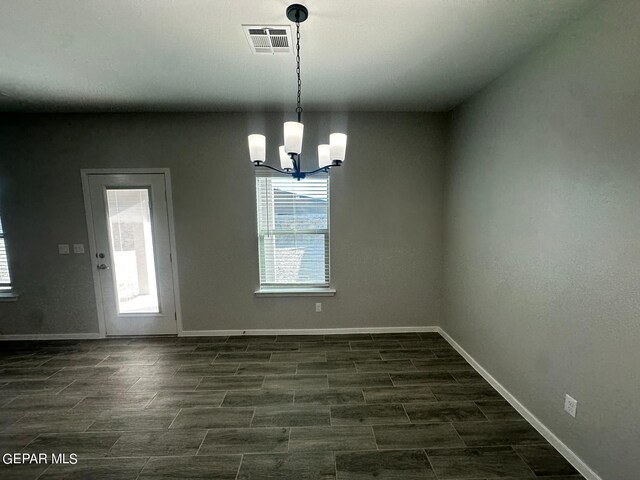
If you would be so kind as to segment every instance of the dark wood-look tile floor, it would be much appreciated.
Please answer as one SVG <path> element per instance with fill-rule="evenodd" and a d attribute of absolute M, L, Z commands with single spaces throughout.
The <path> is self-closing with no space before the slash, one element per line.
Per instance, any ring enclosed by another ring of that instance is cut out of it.
<path fill-rule="evenodd" d="M 144 337 L 78 341 L 2 342 L 0 357 L 0 452 L 75 453 L 80 457 L 76 465 L 0 465 L 0 479 L 162 479 L 166 478 L 267 479 L 323 479 L 356 480 L 383 479 L 487 480 L 495 478 L 573 480 L 583 479 L 438 333 L 209 337 Z"/>

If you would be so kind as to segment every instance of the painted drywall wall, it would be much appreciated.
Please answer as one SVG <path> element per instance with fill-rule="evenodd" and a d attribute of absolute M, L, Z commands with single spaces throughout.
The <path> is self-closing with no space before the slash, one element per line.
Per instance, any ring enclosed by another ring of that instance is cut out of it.
<path fill-rule="evenodd" d="M 261 131 L 268 135 L 270 158 L 276 159 L 284 114 L 234 114 L 52 115 L 3 116 L 0 121 L 0 210 L 7 232 L 13 276 L 20 299 L 14 303 L 0 303 L 0 334 L 32 334 L 98 332 L 92 277 L 93 260 L 87 255 L 57 255 L 57 243 L 88 243 L 80 173 L 80 168 L 165 167 L 171 168 L 180 287 L 185 330 L 384 327 L 438 325 L 440 307 L 442 186 L 445 118 L 435 114 L 311 113 L 305 115 L 305 149 L 313 159 L 315 144 L 327 142 L 330 131 L 343 130 L 349 134 L 348 158 L 343 167 L 331 175 L 331 276 L 338 295 L 324 298 L 255 298 L 258 278 L 254 168 L 249 160 L 245 135 Z M 322 313 L 314 313 L 317 300 L 323 303 Z"/>
<path fill-rule="evenodd" d="M 606 480 L 630 480 L 640 478 L 640 295 L 640 41 L 640 3 L 633 1 L 604 2 L 523 60 L 518 66 L 452 113 L 450 151 L 445 198 L 445 300 L 443 310 L 443 328 L 581 458 Z M 565 392 L 579 400 L 576 420 L 562 411 Z"/>

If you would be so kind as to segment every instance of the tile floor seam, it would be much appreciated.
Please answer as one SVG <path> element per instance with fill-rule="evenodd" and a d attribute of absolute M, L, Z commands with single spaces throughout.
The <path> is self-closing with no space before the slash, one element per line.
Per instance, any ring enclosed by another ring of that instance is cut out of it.
<path fill-rule="evenodd" d="M 131 385 L 125 390 L 125 393 L 131 392 L 131 390 L 142 378 L 143 377 L 138 377 L 138 379 Z"/>
<path fill-rule="evenodd" d="M 148 406 L 152 403 L 155 398 L 159 395 L 160 391 L 156 391 L 149 401 L 143 406 L 141 410 L 146 410 Z"/>
<path fill-rule="evenodd" d="M 376 449 L 377 451 L 381 451 L 380 447 L 378 443 L 378 440 L 375 433 L 374 425 L 370 425 L 374 441 L 375 446 L 376 444 Z"/>
<path fill-rule="evenodd" d="M 414 423 L 409 415 L 407 411 L 404 403 L 400 403 L 407 418 L 409 424 L 413 424 Z"/>
<path fill-rule="evenodd" d="M 150 462 L 151 456 L 150 457 L 149 455 L 140 469 L 140 470 L 136 476 L 136 480 L 138 480 L 142 474 L 143 471 L 146 465 Z"/>
<path fill-rule="evenodd" d="M 336 480 L 338 478 L 337 459 L 337 455 L 335 451 L 330 452 L 333 456 L 333 462 L 334 466 L 335 476 Z"/>
<path fill-rule="evenodd" d="M 427 453 L 426 448 L 424 448 L 420 450 L 424 453 L 425 457 L 426 458 L 432 473 L 433 473 L 433 477 L 437 480 L 439 480 L 439 478 L 436 473 L 435 469 L 432 464 Z"/>
<path fill-rule="evenodd" d="M 87 433 L 89 432 L 91 427 L 97 422 L 97 418 L 91 421 L 91 422 L 82 433 Z"/>
<path fill-rule="evenodd" d="M 225 398 L 226 400 L 227 395 L 229 392 L 229 390 L 226 390 L 217 408 L 219 408 L 223 405 Z"/>
<path fill-rule="evenodd" d="M 172 425 L 173 425 L 180 414 L 182 412 L 183 408 L 181 406 L 178 411 L 174 418 L 172 420 L 169 425 L 165 430 L 170 430 Z"/>
<path fill-rule="evenodd" d="M 202 376 L 194 388 L 193 392 L 194 391 L 198 391 L 198 387 L 201 385 L 204 380 L 205 376 Z"/>
<path fill-rule="evenodd" d="M 199 446 L 194 455 L 195 456 L 197 456 L 199 453 L 205 440 L 209 434 L 210 430 L 211 429 L 206 429 L 205 434 L 202 439 Z"/>
<path fill-rule="evenodd" d="M 50 378 L 64 369 L 64 367 L 62 367 L 57 370 L 49 376 L 44 379 L 46 380 L 50 379 Z M 45 362 L 37 367 L 35 368 L 39 368 L 47 362 L 45 360 Z M 47 361 L 49 361 L 48 359 Z"/>
<path fill-rule="evenodd" d="M 531 466 L 525 460 L 516 449 L 514 445 L 510 445 L 511 448 L 516 455 L 527 467 L 532 473 L 534 476 L 534 478 L 538 478 L 538 476 Z"/>
<path fill-rule="evenodd" d="M 392 378 L 391 373 L 387 372 L 386 371 L 388 378 L 389 376 L 390 383 L 391 381 L 391 386 L 393 387 L 397 387 L 400 385 L 396 385 Z"/>
<path fill-rule="evenodd" d="M 484 421 L 491 421 L 487 416 L 486 414 L 480 405 L 478 405 L 478 401 L 474 401 L 470 402 L 473 403 L 480 412 L 485 419 L 487 419 Z"/>
<path fill-rule="evenodd" d="M 87 398 L 88 398 L 89 395 L 85 395 L 87 396 L 82 397 L 79 401 L 72 406 L 68 408 L 68 411 L 75 409 L 79 404 Z"/>
<path fill-rule="evenodd" d="M 464 440 L 458 431 L 453 423 L 454 422 L 446 422 L 449 423 L 456 434 L 462 443 L 465 449 L 466 448 L 470 448 Z"/>
<path fill-rule="evenodd" d="M 240 462 L 239 463 L 238 468 L 235 479 L 238 480 L 239 478 L 241 468 L 244 458 L 244 454 L 241 454 Z"/>

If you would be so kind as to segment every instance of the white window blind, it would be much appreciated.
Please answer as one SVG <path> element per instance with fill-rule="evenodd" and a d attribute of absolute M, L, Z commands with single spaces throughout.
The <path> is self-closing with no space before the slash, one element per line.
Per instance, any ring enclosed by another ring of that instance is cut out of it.
<path fill-rule="evenodd" d="M 290 178 L 270 176 L 260 176 L 256 178 L 258 233 L 261 287 L 329 286 L 329 176 L 323 175 L 304 179 L 300 181 Z"/>
<path fill-rule="evenodd" d="M 11 280 L 9 270 L 7 253 L 5 240 L 5 236 L 1 220 L 0 218 L 0 291 L 4 291 L 11 290 Z"/>

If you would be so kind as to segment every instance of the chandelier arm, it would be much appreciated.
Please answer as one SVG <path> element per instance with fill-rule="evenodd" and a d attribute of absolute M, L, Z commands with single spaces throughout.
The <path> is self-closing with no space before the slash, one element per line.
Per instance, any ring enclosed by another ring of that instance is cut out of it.
<path fill-rule="evenodd" d="M 325 166 L 312 171 L 306 172 L 301 172 L 307 175 L 312 175 L 320 172 L 329 173 L 331 166 Z"/>
<path fill-rule="evenodd" d="M 259 163 L 261 164 L 255 164 L 255 167 L 261 167 L 270 169 L 282 174 L 286 174 L 289 175 L 292 173 L 290 169 L 284 170 L 279 169 L 263 163 Z"/>

